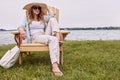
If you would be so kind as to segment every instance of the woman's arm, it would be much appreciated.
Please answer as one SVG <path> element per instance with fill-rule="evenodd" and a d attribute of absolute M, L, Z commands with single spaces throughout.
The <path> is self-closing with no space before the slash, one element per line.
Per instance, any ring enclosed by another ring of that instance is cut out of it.
<path fill-rule="evenodd" d="M 26 39 L 26 33 L 23 27 L 19 27 L 18 30 L 20 33 L 21 38 L 24 40 Z"/>

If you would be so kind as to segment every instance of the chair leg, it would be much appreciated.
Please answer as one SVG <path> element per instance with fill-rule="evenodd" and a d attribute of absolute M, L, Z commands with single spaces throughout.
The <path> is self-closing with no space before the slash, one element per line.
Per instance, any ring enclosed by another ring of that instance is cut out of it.
<path fill-rule="evenodd" d="M 63 65 L 63 51 L 64 50 L 60 51 L 60 64 Z"/>
<path fill-rule="evenodd" d="M 30 55 L 30 52 L 29 51 L 25 52 L 28 54 L 26 55 Z"/>
<path fill-rule="evenodd" d="M 20 53 L 19 58 L 19 63 L 21 66 L 22 62 L 22 53 Z"/>

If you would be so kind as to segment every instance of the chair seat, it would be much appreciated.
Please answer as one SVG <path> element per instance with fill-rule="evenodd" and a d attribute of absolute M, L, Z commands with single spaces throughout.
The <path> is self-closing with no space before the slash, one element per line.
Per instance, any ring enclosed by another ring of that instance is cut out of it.
<path fill-rule="evenodd" d="M 48 51 L 49 49 L 48 45 L 39 43 L 23 43 L 25 44 L 21 44 L 20 49 L 20 51 Z M 63 49 L 61 45 L 60 47 L 60 51 Z"/>
<path fill-rule="evenodd" d="M 31 47 L 36 46 L 34 47 L 39 46 L 44 46 L 42 47 L 47 46 L 46 44 L 38 43 L 24 43 L 20 45 L 23 47 L 28 47 L 33 46 Z"/>
<path fill-rule="evenodd" d="M 29 43 L 23 43 L 25 44 L 21 44 L 20 49 L 20 51 L 48 51 L 49 50 L 48 45 L 39 43 L 31 43 L 27 44 Z"/>

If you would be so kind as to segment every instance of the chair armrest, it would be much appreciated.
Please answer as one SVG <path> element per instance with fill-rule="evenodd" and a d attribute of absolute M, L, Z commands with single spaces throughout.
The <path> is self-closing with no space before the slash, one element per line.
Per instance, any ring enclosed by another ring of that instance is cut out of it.
<path fill-rule="evenodd" d="M 21 40 L 20 33 L 17 31 L 13 32 L 10 33 L 14 35 L 14 38 L 16 42 L 18 47 L 20 47 L 20 46 L 22 42 L 22 38 Z"/>
<path fill-rule="evenodd" d="M 15 32 L 11 32 L 11 34 L 16 35 L 21 34 L 17 31 L 13 31 Z"/>
<path fill-rule="evenodd" d="M 20 47 L 20 46 L 22 42 L 22 38 L 21 40 L 20 33 L 17 31 L 13 32 L 10 33 L 14 35 L 14 38 L 16 42 L 18 47 Z M 64 41 L 66 36 L 71 32 L 65 31 L 61 31 L 60 34 L 61 40 Z"/>
<path fill-rule="evenodd" d="M 65 31 L 61 31 L 60 33 L 62 41 L 63 40 L 65 40 L 66 36 L 71 32 Z"/>

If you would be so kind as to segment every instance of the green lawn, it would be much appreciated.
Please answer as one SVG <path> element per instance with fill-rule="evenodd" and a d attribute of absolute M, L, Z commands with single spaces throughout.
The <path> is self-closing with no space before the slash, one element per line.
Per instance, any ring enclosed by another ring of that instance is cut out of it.
<path fill-rule="evenodd" d="M 120 41 L 104 41 L 98 40 L 100 41 L 65 41 L 64 46 L 64 65 L 60 67 L 64 74 L 64 76 L 62 77 L 55 77 L 51 72 L 51 66 L 50 62 L 49 53 L 47 52 L 32 52 L 30 56 L 28 56 L 24 55 L 24 61 L 22 65 L 20 66 L 17 61 L 17 63 L 11 68 L 9 69 L 2 69 L 4 68 L 0 67 L 0 80 L 120 80 Z M 14 44 L 12 45 L 6 45 L 0 46 L 0 59 L 8 49 L 10 49 L 15 46 Z"/>

